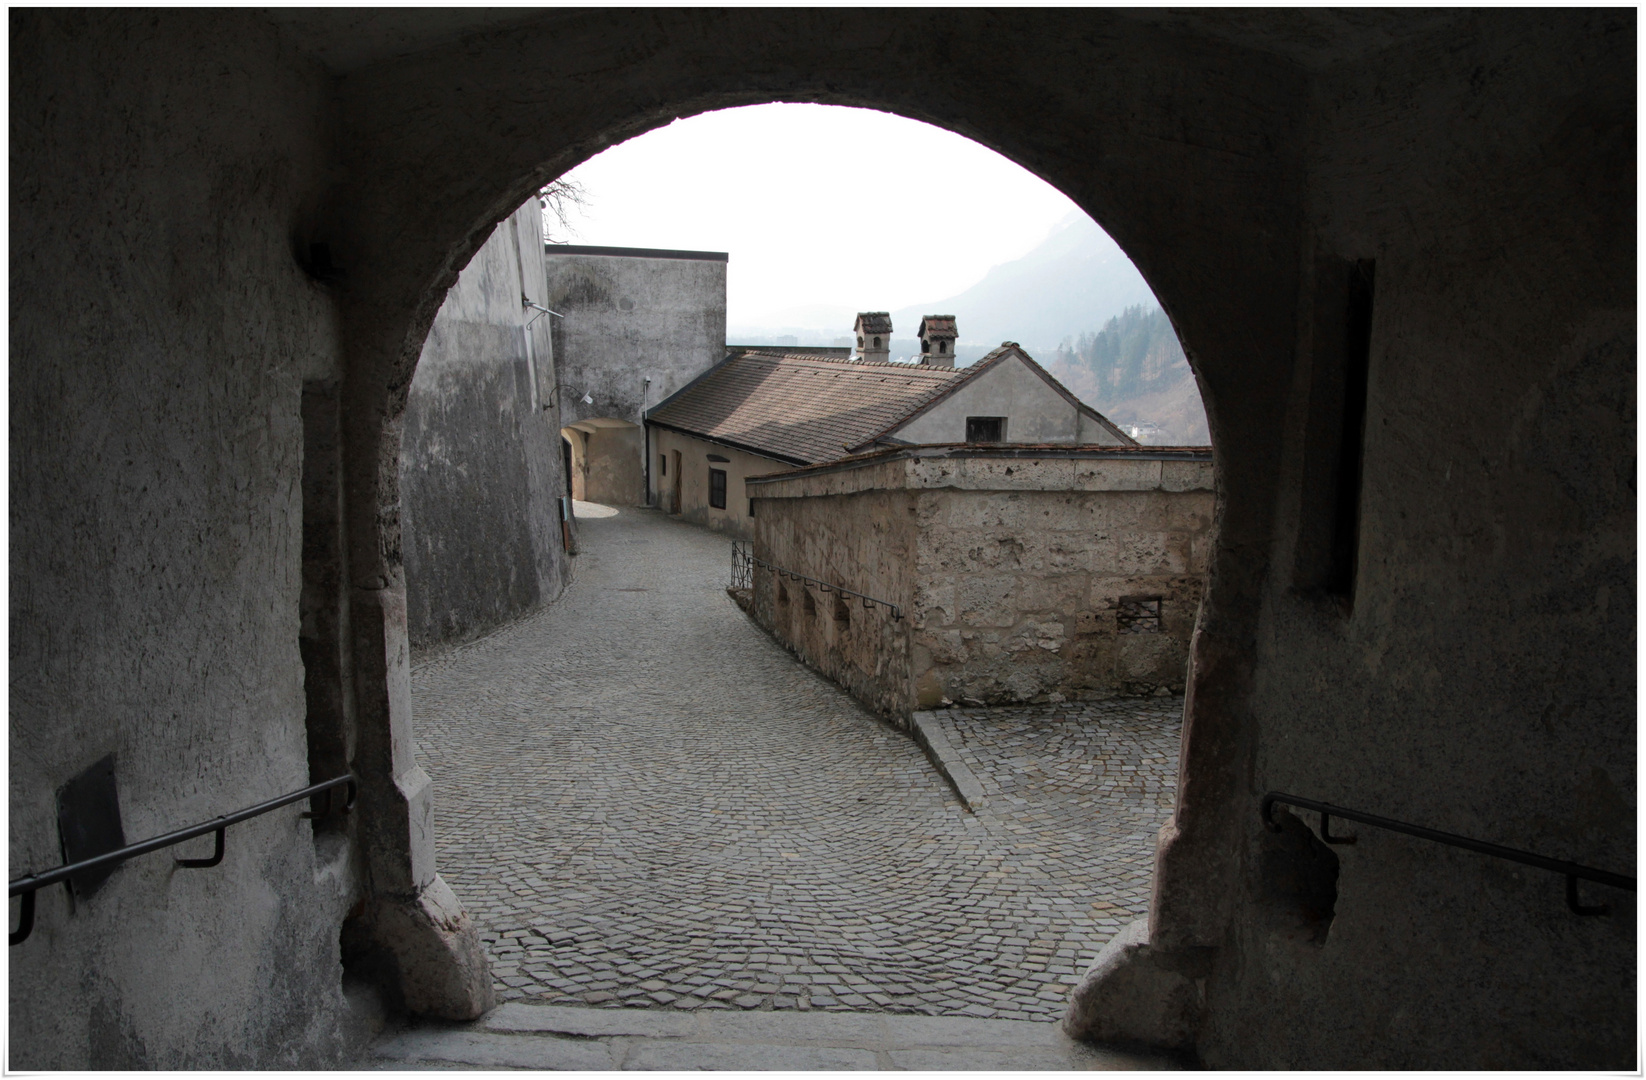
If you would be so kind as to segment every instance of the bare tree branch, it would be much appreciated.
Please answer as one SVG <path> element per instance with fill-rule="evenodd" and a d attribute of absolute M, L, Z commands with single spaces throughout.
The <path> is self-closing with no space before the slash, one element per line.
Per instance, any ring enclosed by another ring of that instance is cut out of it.
<path fill-rule="evenodd" d="M 571 235 L 576 235 L 576 230 L 569 221 L 575 211 L 587 208 L 590 204 L 590 198 L 586 189 L 575 181 L 560 178 L 551 182 L 538 192 L 543 214 L 542 236 L 545 243 L 567 243 Z M 568 235 L 566 239 L 558 239 L 555 235 L 554 222 Z"/>

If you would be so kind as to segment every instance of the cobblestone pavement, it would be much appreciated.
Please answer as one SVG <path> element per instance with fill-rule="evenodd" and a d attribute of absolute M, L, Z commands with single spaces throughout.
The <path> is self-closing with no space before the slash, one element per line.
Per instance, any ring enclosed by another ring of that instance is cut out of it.
<path fill-rule="evenodd" d="M 761 633 L 728 598 L 729 539 L 648 511 L 628 509 L 583 521 L 575 582 L 553 606 L 490 637 L 418 665 L 412 675 L 419 759 L 435 781 L 439 868 L 481 929 L 502 1000 L 656 1008 L 817 1009 L 1049 1020 L 1061 1015 L 1066 995 L 1106 939 L 1146 908 L 1154 834 L 1173 802 L 1181 698 L 939 712 L 947 736 L 992 796 L 981 815 L 968 814 L 910 738 L 880 721 Z"/>

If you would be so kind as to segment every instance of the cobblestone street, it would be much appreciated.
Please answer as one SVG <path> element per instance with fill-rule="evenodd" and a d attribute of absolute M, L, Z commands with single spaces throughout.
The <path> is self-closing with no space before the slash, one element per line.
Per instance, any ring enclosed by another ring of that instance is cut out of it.
<path fill-rule="evenodd" d="M 1067 993 L 1112 933 L 1146 909 L 1155 835 L 1174 799 L 1181 698 L 937 712 L 945 735 L 990 796 L 977 816 L 967 812 L 913 740 L 869 714 L 762 634 L 726 596 L 730 539 L 647 511 L 579 506 L 581 545 L 574 584 L 543 613 L 414 668 L 413 688 L 419 760 L 435 780 L 439 869 L 481 928 L 502 1000 L 680 1009 L 820 1009 L 1047 1020 L 1060 1016 Z"/>

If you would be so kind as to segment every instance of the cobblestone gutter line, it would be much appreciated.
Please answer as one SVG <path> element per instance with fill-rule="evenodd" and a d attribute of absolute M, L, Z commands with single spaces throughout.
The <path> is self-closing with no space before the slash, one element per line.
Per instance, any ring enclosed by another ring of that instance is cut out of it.
<path fill-rule="evenodd" d="M 419 761 L 436 781 L 435 827 L 441 871 L 479 925 L 503 1000 L 658 1009 L 871 1011 L 1051 1021 L 1106 940 L 1147 907 L 1155 832 L 1172 808 L 1181 699 L 1120 700 L 1019 709 L 941 710 L 925 726 L 946 741 L 950 777 L 969 769 L 985 802 L 969 815 L 914 741 L 876 719 L 754 627 L 724 593 L 725 539 L 646 511 L 625 510 L 611 518 L 584 520 L 578 582 L 544 612 L 473 645 L 419 665 L 412 677 Z"/>

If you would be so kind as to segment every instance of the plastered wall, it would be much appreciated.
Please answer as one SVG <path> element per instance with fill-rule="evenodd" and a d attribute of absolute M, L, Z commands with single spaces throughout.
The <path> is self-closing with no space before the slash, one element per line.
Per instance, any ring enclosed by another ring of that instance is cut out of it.
<path fill-rule="evenodd" d="M 64 781 L 112 752 L 126 838 L 140 841 L 307 785 L 309 778 L 299 614 L 303 550 L 303 386 L 341 377 L 335 300 L 293 258 L 294 236 L 306 242 L 327 165 L 326 78 L 252 12 L 12 12 L 12 110 L 10 390 L 10 686 L 9 865 L 13 878 L 61 863 L 54 794 Z M 210 855 L 210 837 L 118 868 L 93 897 L 72 905 L 62 884 L 40 892 L 33 935 L 8 952 L 11 1069 L 311 1068 L 334 1063 L 350 1046 L 337 934 L 359 881 L 346 841 L 321 844 L 297 804 L 231 828 L 222 865 L 181 870 L 173 858 Z"/>
<path fill-rule="evenodd" d="M 650 430 L 652 446 L 652 481 L 657 507 L 694 523 L 738 537 L 753 537 L 755 521 L 750 515 L 750 498 L 754 493 L 745 487 L 745 478 L 785 471 L 792 466 L 782 462 L 696 438 L 668 429 L 652 426 Z M 710 506 L 709 469 L 725 470 L 727 474 L 727 497 L 724 509 Z M 679 457 L 680 475 L 676 477 L 676 453 Z M 711 454 L 727 460 L 709 461 Z M 662 471 L 665 457 L 668 473 Z M 675 504 L 676 490 L 679 494 L 679 505 Z"/>
<path fill-rule="evenodd" d="M 548 301 L 545 305 L 565 317 L 551 317 L 566 423 L 601 416 L 640 424 L 645 408 L 658 404 L 725 356 L 726 256 L 676 258 L 570 252 L 555 244 L 547 248 Z"/>
<path fill-rule="evenodd" d="M 1010 357 L 968 381 L 953 394 L 892 433 L 899 440 L 912 443 L 965 443 L 968 416 L 998 416 L 1007 418 L 1005 437 L 1007 442 L 1097 445 L 1123 445 L 1127 442 L 1084 413 L 1022 362 Z"/>
<path fill-rule="evenodd" d="M 557 498 L 565 491 L 551 337 L 544 317 L 521 303 L 523 294 L 541 303 L 546 295 L 538 202 L 534 197 L 501 223 L 450 289 L 423 346 L 407 401 L 400 460 L 401 524 L 407 586 L 408 629 L 413 647 L 421 651 L 472 638 L 556 598 L 569 571 L 562 548 Z"/>

